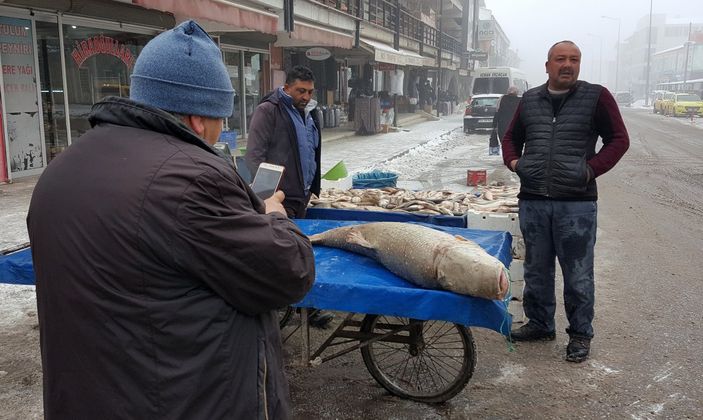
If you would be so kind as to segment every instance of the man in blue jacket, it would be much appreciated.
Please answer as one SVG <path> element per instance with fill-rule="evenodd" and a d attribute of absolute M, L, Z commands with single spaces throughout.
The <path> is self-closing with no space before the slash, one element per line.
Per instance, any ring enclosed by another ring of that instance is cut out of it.
<path fill-rule="evenodd" d="M 249 127 L 245 160 L 247 167 L 251 174 L 255 174 L 260 164 L 264 162 L 280 165 L 285 168 L 279 187 L 286 195 L 283 204 L 289 217 L 296 218 L 304 218 L 309 201 L 312 194 L 320 195 L 321 169 L 321 128 L 315 110 L 317 103 L 313 98 L 315 88 L 314 84 L 315 80 L 312 71 L 304 66 L 295 66 L 287 73 L 285 84 L 275 89 L 264 97 L 253 113 Z M 332 314 L 313 311 L 309 319 L 312 326 L 325 327 L 333 318 Z"/>

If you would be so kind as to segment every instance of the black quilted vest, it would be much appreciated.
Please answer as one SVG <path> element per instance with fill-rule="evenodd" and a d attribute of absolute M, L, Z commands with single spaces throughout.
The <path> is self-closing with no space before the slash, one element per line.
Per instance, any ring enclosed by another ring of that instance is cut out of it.
<path fill-rule="evenodd" d="M 602 87 L 579 80 L 567 95 L 555 116 L 546 84 L 530 90 L 524 94 L 522 100 L 521 121 L 526 130 L 524 150 L 516 169 L 521 181 L 521 196 L 538 196 L 555 199 L 580 200 L 597 200 L 597 188 L 595 178 L 587 182 L 589 175 L 586 162 L 595 155 L 595 148 L 598 136 L 594 126 L 594 114 Z"/>

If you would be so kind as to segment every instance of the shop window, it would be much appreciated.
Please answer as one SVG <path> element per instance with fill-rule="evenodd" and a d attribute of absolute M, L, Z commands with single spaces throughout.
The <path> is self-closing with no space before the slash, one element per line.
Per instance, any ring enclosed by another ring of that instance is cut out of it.
<path fill-rule="evenodd" d="M 64 34 L 64 50 L 66 65 L 67 94 L 69 102 L 71 137 L 74 140 L 89 129 L 88 116 L 93 104 L 108 96 L 129 97 L 130 76 L 138 55 L 153 35 L 131 33 L 73 25 L 68 24 L 63 26 Z"/>
<path fill-rule="evenodd" d="M 40 92 L 43 114 L 44 136 L 48 161 L 50 161 L 68 146 L 68 134 L 66 128 L 66 117 L 64 103 L 64 93 L 61 67 L 59 30 L 57 22 L 44 22 L 36 21 L 37 50 L 41 88 Z"/>
<path fill-rule="evenodd" d="M 41 138 L 39 107 L 37 97 L 37 80 L 34 56 L 34 43 L 30 20 L 5 17 L 0 17 L 0 59 L 2 66 L 5 99 L 4 125 L 6 125 L 7 135 L 6 144 L 9 148 L 9 164 L 11 172 L 19 176 L 31 175 L 37 173 L 44 167 L 45 161 L 44 149 Z"/>
<path fill-rule="evenodd" d="M 240 60 L 240 52 L 224 51 L 224 60 L 233 88 L 235 91 L 233 113 L 230 117 L 226 119 L 226 124 L 225 128 L 230 131 L 235 130 L 240 137 L 242 135 L 241 118 L 241 92 L 239 71 L 241 63 Z"/>
<path fill-rule="evenodd" d="M 264 87 L 262 85 L 264 79 L 262 72 L 262 62 L 265 56 L 264 54 L 260 53 L 245 52 L 245 57 L 244 76 L 246 95 L 246 111 L 247 125 L 248 125 L 254 110 L 261 100 L 265 91 Z"/>

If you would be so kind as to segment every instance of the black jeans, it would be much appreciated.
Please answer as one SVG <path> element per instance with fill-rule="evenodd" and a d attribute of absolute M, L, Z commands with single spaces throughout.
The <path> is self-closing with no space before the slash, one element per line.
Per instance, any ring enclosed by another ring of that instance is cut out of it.
<path fill-rule="evenodd" d="M 564 279 L 564 303 L 569 326 L 566 331 L 571 336 L 590 338 L 594 335 L 592 325 L 594 314 L 594 248 L 596 240 L 597 218 L 597 202 L 590 201 L 520 200 L 519 207 L 520 227 L 526 244 L 526 256 L 524 268 L 525 289 L 523 295 L 523 305 L 525 313 L 531 322 L 548 331 L 555 331 L 554 317 L 556 308 L 555 285 L 555 258 L 558 258 Z"/>

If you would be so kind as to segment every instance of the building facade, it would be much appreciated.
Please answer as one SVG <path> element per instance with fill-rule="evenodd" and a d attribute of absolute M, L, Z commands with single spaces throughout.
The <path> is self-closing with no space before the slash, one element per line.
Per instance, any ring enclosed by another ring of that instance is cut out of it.
<path fill-rule="evenodd" d="M 703 23 L 697 22 L 667 20 L 666 15 L 654 14 L 652 18 L 651 39 L 651 49 L 648 49 L 649 33 L 649 15 L 644 16 L 639 20 L 634 33 L 625 39 L 620 46 L 619 74 L 617 83 L 620 90 L 626 90 L 632 92 L 636 98 L 644 98 L 660 83 L 683 77 L 685 53 L 689 52 L 688 62 L 690 70 L 692 60 L 698 60 L 695 56 L 699 50 L 695 47 L 688 46 L 689 38 L 694 44 L 697 33 L 703 32 Z M 647 62 L 649 57 L 649 86 L 647 86 Z"/>
<path fill-rule="evenodd" d="M 226 119 L 224 130 L 244 139 L 253 110 L 267 92 L 284 82 L 285 70 L 296 64 L 305 64 L 315 72 L 318 104 L 353 117 L 352 99 L 355 95 L 379 98 L 381 105 L 399 112 L 413 112 L 421 106 L 420 101 L 448 103 L 464 100 L 470 86 L 470 71 L 477 63 L 468 59 L 467 52 L 477 49 L 474 34 L 482 0 L 198 0 L 188 1 L 152 0 L 5 0 L 0 7 L 0 64 L 2 68 L 0 87 L 0 182 L 40 173 L 50 161 L 90 128 L 87 117 L 93 104 L 108 96 L 129 97 L 130 75 L 137 57 L 146 43 L 159 33 L 186 19 L 195 18 L 219 43 L 236 92 L 233 115 Z"/>

